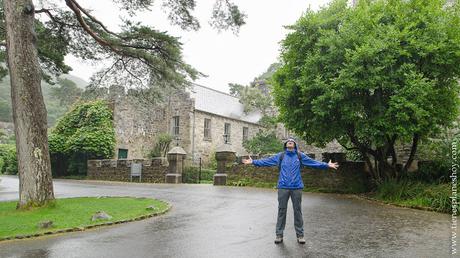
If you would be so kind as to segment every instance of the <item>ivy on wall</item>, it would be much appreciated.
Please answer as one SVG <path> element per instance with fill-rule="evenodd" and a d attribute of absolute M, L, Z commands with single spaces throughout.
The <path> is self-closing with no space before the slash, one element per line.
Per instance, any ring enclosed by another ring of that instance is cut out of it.
<path fill-rule="evenodd" d="M 50 152 L 52 161 L 53 173 L 58 176 L 80 174 L 86 174 L 86 161 L 89 159 L 97 159 L 112 158 L 114 154 L 114 147 L 116 142 L 113 124 L 113 113 L 106 102 L 102 100 L 88 102 L 75 104 L 72 109 L 61 118 L 51 132 L 49 136 L 49 140 Z"/>

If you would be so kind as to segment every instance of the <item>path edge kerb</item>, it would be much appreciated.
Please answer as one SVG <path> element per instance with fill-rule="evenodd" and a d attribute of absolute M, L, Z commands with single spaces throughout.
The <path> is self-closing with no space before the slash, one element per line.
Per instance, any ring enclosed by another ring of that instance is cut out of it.
<path fill-rule="evenodd" d="M 162 211 L 136 217 L 130 219 L 115 221 L 108 222 L 97 224 L 80 227 L 67 228 L 54 231 L 48 231 L 40 233 L 31 234 L 25 235 L 18 235 L 0 238 L 0 242 L 10 241 L 20 239 L 26 239 L 37 238 L 45 236 L 61 234 L 65 233 L 74 232 L 84 231 L 88 229 L 92 229 L 102 227 L 111 226 L 119 224 L 124 224 L 130 222 L 138 221 L 143 220 L 165 214 L 167 212 L 172 208 L 172 204 L 168 203 L 169 202 L 161 201 L 167 204 L 166 209 Z M 124 197 L 129 197 L 127 196 L 121 196 Z M 116 197 L 121 197 L 120 195 Z"/>
<path fill-rule="evenodd" d="M 416 206 L 406 205 L 390 202 L 392 201 L 386 201 L 378 199 L 368 196 L 360 194 L 353 194 L 353 196 L 359 199 L 364 200 L 370 201 L 376 203 L 383 205 L 395 206 L 396 207 L 411 209 L 427 211 L 433 212 L 441 214 L 451 214 L 449 213 L 441 212 L 437 210 L 434 208 L 422 206 Z"/>

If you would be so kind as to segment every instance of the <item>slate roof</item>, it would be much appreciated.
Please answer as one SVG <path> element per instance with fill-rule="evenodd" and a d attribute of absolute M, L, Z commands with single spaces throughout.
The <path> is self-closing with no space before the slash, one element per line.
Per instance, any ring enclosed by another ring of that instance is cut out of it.
<path fill-rule="evenodd" d="M 216 90 L 211 88 L 196 84 L 192 84 L 193 87 L 190 93 L 191 98 L 195 99 L 195 109 L 206 112 L 230 118 L 244 121 L 252 123 L 257 123 L 262 116 L 260 112 L 256 111 L 251 112 L 247 114 L 243 114 L 244 106 L 239 101 L 239 99 L 227 93 Z"/>

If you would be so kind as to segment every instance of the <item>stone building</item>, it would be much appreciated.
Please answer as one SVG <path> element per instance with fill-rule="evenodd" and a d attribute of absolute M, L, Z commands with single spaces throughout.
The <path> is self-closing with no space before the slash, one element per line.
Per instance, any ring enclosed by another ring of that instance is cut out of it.
<path fill-rule="evenodd" d="M 243 140 L 252 138 L 263 128 L 257 123 L 261 117 L 260 112 L 254 111 L 247 114 L 243 112 L 244 108 L 237 97 L 200 85 L 194 84 L 190 90 L 175 92 L 165 98 L 164 102 L 155 104 L 141 103 L 135 98 L 121 94 L 112 94 L 114 114 L 114 123 L 117 141 L 115 154 L 117 158 L 126 158 L 130 159 L 145 158 L 154 147 L 159 133 L 170 133 L 174 138 L 172 145 L 180 145 L 187 153 L 187 158 L 194 163 L 198 163 L 201 157 L 202 163 L 207 163 L 218 145 L 224 143 L 225 138 L 238 155 L 248 154 L 242 146 Z M 302 144 L 302 150 L 309 153 L 318 153 L 314 158 L 321 159 L 320 153 L 326 151 L 341 151 L 340 145 L 332 143 L 327 148 L 321 149 Z M 277 130 L 277 137 L 281 139 L 286 138 L 290 134 L 280 123 Z"/>

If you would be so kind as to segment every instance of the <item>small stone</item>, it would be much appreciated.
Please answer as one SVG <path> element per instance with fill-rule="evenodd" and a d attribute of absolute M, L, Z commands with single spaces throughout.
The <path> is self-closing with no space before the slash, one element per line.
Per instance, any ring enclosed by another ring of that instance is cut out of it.
<path fill-rule="evenodd" d="M 94 221 L 98 220 L 99 219 L 108 220 L 106 219 L 110 219 L 113 217 L 109 215 L 105 212 L 103 211 L 99 211 L 97 212 L 93 215 L 91 220 Z"/>
<path fill-rule="evenodd" d="M 42 221 L 38 223 L 38 228 L 43 229 L 47 229 L 53 227 L 53 221 L 49 220 L 45 220 L 47 221 Z"/>
<path fill-rule="evenodd" d="M 150 210 L 158 210 L 156 209 L 158 208 L 153 205 L 149 206 L 145 209 Z"/>

